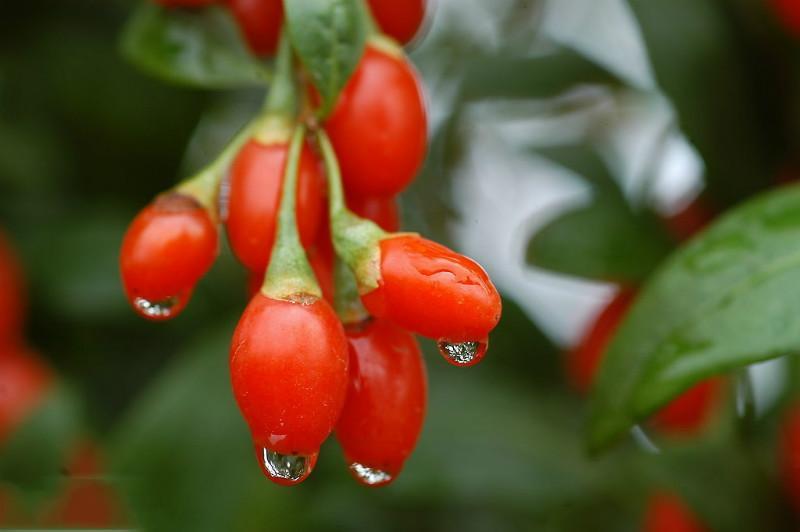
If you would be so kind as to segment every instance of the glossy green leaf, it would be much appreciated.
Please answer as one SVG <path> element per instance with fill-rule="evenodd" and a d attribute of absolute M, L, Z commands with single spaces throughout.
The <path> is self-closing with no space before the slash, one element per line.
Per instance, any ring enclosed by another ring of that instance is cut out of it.
<path fill-rule="evenodd" d="M 170 9 L 157 6 L 154 2 L 144 1 L 137 9 L 123 31 L 121 44 L 123 53 L 128 59 L 144 71 L 170 82 L 195 87 L 217 89 L 259 85 L 266 82 L 267 74 L 260 62 L 248 51 L 235 22 L 227 9 L 220 7 L 211 7 L 200 9 Z"/>
<path fill-rule="evenodd" d="M 360 0 L 286 0 L 285 5 L 286 26 L 294 48 L 310 75 L 322 99 L 321 115 L 325 116 L 332 108 L 340 92 L 355 69 L 363 53 L 366 36 L 366 21 Z"/>
<path fill-rule="evenodd" d="M 730 212 L 668 259 L 646 285 L 609 346 L 592 396 L 588 446 L 596 451 L 609 444 L 628 429 L 698 381 L 748 364 L 800 351 L 800 186 L 775 191 L 757 198 Z"/>

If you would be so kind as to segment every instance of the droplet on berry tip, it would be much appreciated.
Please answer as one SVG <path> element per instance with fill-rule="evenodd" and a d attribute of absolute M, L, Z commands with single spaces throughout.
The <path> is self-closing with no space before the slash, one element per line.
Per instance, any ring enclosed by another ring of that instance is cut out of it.
<path fill-rule="evenodd" d="M 260 464 L 263 472 L 271 480 L 280 484 L 286 484 L 291 485 L 300 483 L 308 477 L 312 470 L 315 462 L 316 455 L 309 456 L 296 454 L 282 454 L 262 447 L 260 455 Z"/>
<path fill-rule="evenodd" d="M 142 297 L 135 297 L 133 300 L 133 306 L 137 313 L 143 317 L 152 320 L 168 320 L 178 315 L 185 307 L 191 295 L 191 291 L 186 293 L 177 295 L 154 301 L 149 300 Z"/>
<path fill-rule="evenodd" d="M 437 343 L 440 354 L 450 363 L 457 366 L 470 366 L 475 364 L 482 359 L 488 347 L 488 342 L 484 341 L 451 342 L 441 338 Z"/>
<path fill-rule="evenodd" d="M 372 487 L 376 487 L 385 485 L 389 483 L 393 480 L 393 476 L 385 471 L 379 469 L 368 467 L 356 462 L 349 465 L 350 470 L 358 482 L 364 485 Z"/>

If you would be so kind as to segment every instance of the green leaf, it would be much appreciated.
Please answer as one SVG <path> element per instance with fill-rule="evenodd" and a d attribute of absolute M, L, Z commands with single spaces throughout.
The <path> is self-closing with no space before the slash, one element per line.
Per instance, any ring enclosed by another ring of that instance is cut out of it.
<path fill-rule="evenodd" d="M 123 31 L 121 43 L 122 51 L 126 58 L 146 72 L 170 82 L 200 88 L 219 89 L 252 86 L 265 84 L 268 76 L 263 66 L 247 49 L 236 24 L 228 10 L 221 7 L 211 7 L 200 9 L 172 9 L 161 7 L 150 1 L 145 1 L 139 5 Z"/>
<path fill-rule="evenodd" d="M 366 21 L 360 0 L 285 0 L 286 25 L 293 46 L 302 62 L 308 70 L 321 97 L 323 104 L 320 113 L 323 117 L 333 108 L 339 93 L 356 67 L 362 55 L 366 38 Z"/>
<path fill-rule="evenodd" d="M 62 472 L 67 454 L 71 450 L 77 439 L 79 431 L 79 410 L 77 400 L 73 393 L 62 384 L 53 389 L 31 415 L 27 417 L 0 449 L 0 482 L 10 483 L 23 489 L 29 499 L 41 500 L 53 493 L 63 479 Z"/>
<path fill-rule="evenodd" d="M 603 162 L 589 148 L 569 146 L 541 149 L 537 153 L 584 177 L 593 184 L 593 197 L 589 204 L 570 211 L 555 219 L 537 232 L 528 245 L 527 261 L 535 266 L 574 276 L 637 284 L 648 276 L 670 251 L 672 244 L 652 214 L 647 210 L 634 211 L 625 199 Z"/>
<path fill-rule="evenodd" d="M 771 192 L 750 201 L 726 215 L 667 260 L 644 288 L 609 346 L 592 396 L 588 440 L 590 450 L 601 450 L 638 421 L 643 419 L 698 381 L 745 365 L 800 351 L 800 187 L 796 186 Z"/>

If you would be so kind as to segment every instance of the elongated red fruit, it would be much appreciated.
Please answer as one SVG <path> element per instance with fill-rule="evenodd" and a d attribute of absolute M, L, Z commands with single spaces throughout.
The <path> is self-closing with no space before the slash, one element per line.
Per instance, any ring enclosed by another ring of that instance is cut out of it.
<path fill-rule="evenodd" d="M 35 354 L 15 346 L 0 347 L 0 446 L 11 434 L 43 400 L 52 383 L 53 377 L 50 370 Z"/>
<path fill-rule="evenodd" d="M 384 320 L 374 320 L 362 325 L 350 326 L 347 330 L 350 352 L 350 382 L 345 406 L 336 428 L 336 435 L 342 447 L 351 472 L 358 481 L 369 486 L 387 485 L 396 478 L 415 445 L 423 426 L 427 397 L 427 380 L 425 367 L 418 344 L 411 334 Z"/>
<path fill-rule="evenodd" d="M 416 72 L 399 49 L 394 54 L 383 47 L 368 45 L 359 65 L 342 92 L 336 105 L 325 126 L 338 157 L 345 189 L 348 193 L 363 196 L 392 196 L 400 192 L 413 180 L 423 161 L 427 147 L 427 121 L 423 96 Z"/>
<path fill-rule="evenodd" d="M 24 295 L 22 270 L 10 244 L 2 232 L 0 232 L 0 346 L 15 343 L 20 339 L 24 310 Z"/>
<path fill-rule="evenodd" d="M 274 243 L 284 170 L 288 149 L 288 142 L 277 142 L 263 143 L 254 138 L 247 143 L 237 156 L 230 170 L 230 191 L 228 213 L 226 220 L 227 234 L 234 254 L 250 271 L 261 272 L 266 270 Z M 318 163 L 309 146 L 305 144 L 300 157 L 297 191 L 297 211 L 296 218 L 302 243 L 306 246 L 312 245 L 319 229 L 324 205 L 324 180 Z"/>
<path fill-rule="evenodd" d="M 399 42 L 405 44 L 412 40 L 417 33 L 425 17 L 426 0 L 368 0 L 373 16 L 383 32 L 390 36 Z"/>
<path fill-rule="evenodd" d="M 707 530 L 694 513 L 683 501 L 679 496 L 669 492 L 658 492 L 649 498 L 642 528 L 643 532 L 703 532 Z"/>
<path fill-rule="evenodd" d="M 382 197 L 378 196 L 366 197 L 351 195 L 346 198 L 347 206 L 357 215 L 373 222 L 387 232 L 397 232 L 400 228 L 400 215 L 397 200 L 393 197 Z"/>
<path fill-rule="evenodd" d="M 362 301 L 372 315 L 388 319 L 408 330 L 439 341 L 440 351 L 447 360 L 456 365 L 467 366 L 477 363 L 485 352 L 489 334 L 499 321 L 502 306 L 499 294 L 486 273 L 476 262 L 432 241 L 411 234 L 384 239 L 380 243 L 380 276 L 377 288 L 362 296 Z"/>
<path fill-rule="evenodd" d="M 304 295 L 296 301 L 275 300 L 258 292 L 247 306 L 234 333 L 230 355 L 230 368 L 234 395 L 251 432 L 261 467 L 269 478 L 279 484 L 291 485 L 303 481 L 313 468 L 320 446 L 334 428 L 343 407 L 347 388 L 348 355 L 347 343 L 342 326 L 330 305 L 322 299 Z"/>
<path fill-rule="evenodd" d="M 160 196 L 137 215 L 126 232 L 122 245 L 120 260 L 121 275 L 128 298 L 135 310 L 143 317 L 154 320 L 162 320 L 172 318 L 181 312 L 187 303 L 197 282 L 211 268 L 218 252 L 218 236 L 217 229 L 206 209 L 192 197 L 176 192 L 170 192 Z"/>

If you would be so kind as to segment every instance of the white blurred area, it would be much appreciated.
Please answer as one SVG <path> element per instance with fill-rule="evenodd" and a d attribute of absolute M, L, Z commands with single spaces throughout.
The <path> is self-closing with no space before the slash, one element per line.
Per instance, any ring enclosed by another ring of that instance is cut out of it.
<path fill-rule="evenodd" d="M 622 79 L 627 87 L 581 86 L 550 100 L 492 100 L 468 105 L 459 124 L 467 134 L 463 158 L 452 176 L 457 182 L 452 203 L 460 214 L 449 230 L 459 250 L 481 262 L 505 296 L 513 298 L 553 341 L 564 347 L 572 345 L 615 293 L 615 286 L 563 276 L 531 267 L 524 261 L 527 244 L 534 231 L 560 213 L 590 200 L 591 191 L 582 178 L 531 153 L 533 147 L 590 142 L 598 149 L 633 206 L 647 205 L 665 216 L 682 211 L 703 189 L 703 161 L 681 133 L 669 102 L 659 92 L 636 21 L 624 0 L 548 0 L 521 2 L 509 0 L 438 0 L 427 35 L 417 43 L 413 56 L 426 82 L 434 133 L 451 114 L 453 98 L 459 78 L 458 59 L 442 52 L 454 38 L 475 48 L 477 54 L 501 54 L 505 48 L 535 56 L 562 46 L 584 55 Z M 782 360 L 757 365 L 750 369 L 757 412 L 763 412 L 778 398 L 785 374 Z M 511 7 L 523 8 L 510 15 Z"/>

